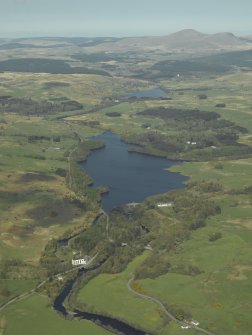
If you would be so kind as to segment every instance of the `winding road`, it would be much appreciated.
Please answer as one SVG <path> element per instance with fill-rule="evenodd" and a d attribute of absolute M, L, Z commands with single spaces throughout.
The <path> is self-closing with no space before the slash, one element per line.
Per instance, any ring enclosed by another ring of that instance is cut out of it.
<path fill-rule="evenodd" d="M 197 326 L 192 324 L 188 322 L 178 320 L 177 318 L 168 311 L 161 301 L 156 298 L 137 292 L 133 289 L 131 285 L 134 280 L 134 276 L 132 274 L 132 277 L 128 280 L 127 285 L 127 289 L 139 297 L 143 299 L 151 301 L 160 307 L 165 314 L 173 321 L 182 326 L 187 326 L 200 332 L 209 335 L 215 335 L 215 334 L 209 331 Z"/>

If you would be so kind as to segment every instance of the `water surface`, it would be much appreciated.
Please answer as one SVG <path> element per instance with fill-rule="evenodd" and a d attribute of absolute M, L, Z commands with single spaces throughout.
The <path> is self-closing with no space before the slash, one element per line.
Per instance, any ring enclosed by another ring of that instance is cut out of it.
<path fill-rule="evenodd" d="M 163 98 L 167 96 L 165 92 L 162 89 L 158 88 L 154 88 L 152 89 L 144 90 L 137 92 L 131 93 L 126 97 L 131 98 Z"/>
<path fill-rule="evenodd" d="M 166 192 L 173 189 L 180 189 L 185 187 L 184 183 L 188 178 L 178 173 L 174 173 L 167 170 L 171 166 L 180 162 L 170 160 L 163 158 L 132 152 L 128 152 L 129 145 L 121 140 L 120 136 L 112 133 L 105 133 L 94 138 L 103 141 L 106 145 L 104 148 L 93 151 L 88 158 L 82 165 L 86 172 L 93 178 L 94 182 L 93 187 L 104 186 L 109 187 L 109 193 L 102 195 L 102 206 L 105 211 L 109 211 L 113 208 L 127 203 L 136 202 L 142 202 L 147 196 Z"/>
<path fill-rule="evenodd" d="M 111 328 L 121 334 L 126 335 L 149 335 L 146 332 L 135 328 L 122 321 L 118 320 L 114 318 L 92 313 L 81 311 L 75 309 L 73 314 L 70 314 L 75 317 L 91 321 L 105 328 Z M 60 294 L 56 298 L 53 304 L 53 308 L 62 315 L 66 318 L 69 314 L 69 313 L 64 304 L 65 301 L 71 292 L 74 284 L 77 278 L 94 269 L 98 268 L 102 264 L 96 264 L 90 269 L 79 269 L 77 277 L 67 282 L 64 288 Z"/>

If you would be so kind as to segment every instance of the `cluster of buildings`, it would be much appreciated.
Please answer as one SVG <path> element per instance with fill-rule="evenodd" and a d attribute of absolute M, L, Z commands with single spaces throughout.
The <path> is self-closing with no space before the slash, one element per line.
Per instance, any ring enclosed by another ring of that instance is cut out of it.
<path fill-rule="evenodd" d="M 169 202 L 170 203 L 158 203 L 157 206 L 159 208 L 168 207 L 172 207 L 173 203 Z"/>
<path fill-rule="evenodd" d="M 75 266 L 85 265 L 90 261 L 91 257 L 89 256 L 84 256 L 84 258 L 78 259 L 72 259 L 72 265 Z"/>
<path fill-rule="evenodd" d="M 188 324 L 181 325 L 181 329 L 188 329 L 192 327 L 193 326 L 197 326 L 195 327 L 199 326 L 199 322 L 196 320 L 192 320 L 190 321 L 184 321 Z"/>

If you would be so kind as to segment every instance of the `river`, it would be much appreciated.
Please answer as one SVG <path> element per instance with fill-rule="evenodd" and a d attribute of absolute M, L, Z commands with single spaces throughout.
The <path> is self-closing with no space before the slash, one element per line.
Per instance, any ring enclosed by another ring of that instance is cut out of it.
<path fill-rule="evenodd" d="M 120 320 L 98 314 L 91 313 L 80 311 L 76 309 L 71 314 L 74 318 L 78 318 L 93 321 L 91 322 L 99 323 L 102 327 L 112 329 L 121 334 L 128 335 L 149 335 L 146 332 L 135 328 Z M 65 286 L 61 293 L 57 297 L 54 302 L 53 307 L 54 309 L 65 317 L 69 314 L 67 310 L 64 305 L 64 302 L 70 293 L 75 282 L 79 276 L 85 275 L 85 273 L 92 270 L 79 270 L 78 274 L 76 278 L 69 281 Z M 99 264 L 98 264 L 91 269 L 99 268 Z"/>

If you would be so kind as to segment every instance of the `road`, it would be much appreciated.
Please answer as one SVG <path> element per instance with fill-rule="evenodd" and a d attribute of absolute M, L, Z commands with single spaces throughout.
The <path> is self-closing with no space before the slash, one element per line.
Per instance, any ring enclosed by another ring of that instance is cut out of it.
<path fill-rule="evenodd" d="M 108 240 L 109 238 L 109 217 L 107 213 L 103 210 L 102 211 L 103 213 L 106 218 L 106 234 Z"/>
<path fill-rule="evenodd" d="M 195 325 L 192 325 L 191 323 L 183 321 L 178 320 L 175 316 L 168 311 L 161 301 L 153 297 L 137 292 L 133 289 L 131 285 L 134 280 L 134 276 L 132 276 L 127 283 L 127 289 L 131 292 L 143 299 L 151 301 L 160 307 L 165 314 L 173 321 L 175 322 L 181 326 L 188 326 L 193 329 L 195 329 L 195 330 L 208 335 L 215 335 L 215 334 L 209 331 Z"/>
<path fill-rule="evenodd" d="M 49 277 L 41 282 L 34 288 L 19 295 L 15 297 L 14 297 L 5 303 L 1 306 L 0 307 L 0 312 L 1 312 L 7 307 L 12 304 L 25 298 L 33 294 L 45 284 L 49 279 Z M 83 268 L 84 266 L 82 265 L 81 265 L 70 269 L 61 273 L 59 273 L 53 276 L 55 278 L 59 277 L 57 276 L 62 276 L 74 271 L 78 270 L 79 268 Z M 88 267 L 94 260 L 97 257 L 98 253 L 93 257 L 91 258 L 89 262 L 85 265 L 85 267 Z"/>

